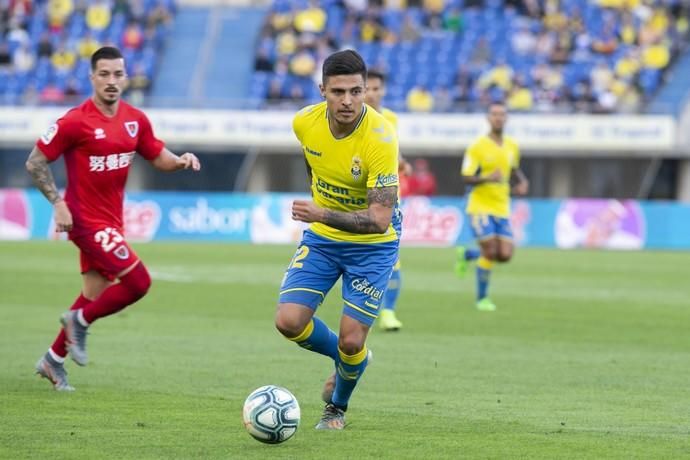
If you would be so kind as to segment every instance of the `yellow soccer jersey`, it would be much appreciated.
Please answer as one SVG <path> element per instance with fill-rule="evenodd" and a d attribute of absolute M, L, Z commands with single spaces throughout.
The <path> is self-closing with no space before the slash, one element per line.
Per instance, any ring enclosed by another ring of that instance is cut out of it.
<path fill-rule="evenodd" d="M 398 118 L 396 113 L 391 110 L 386 108 L 382 108 L 380 113 L 393 127 L 396 131 L 397 133 L 398 127 Z"/>
<path fill-rule="evenodd" d="M 506 136 L 503 137 L 503 144 L 499 145 L 486 134 L 478 139 L 466 150 L 462 166 L 461 175 L 466 176 L 472 176 L 479 173 L 480 177 L 488 176 L 498 169 L 504 180 L 500 183 L 484 183 L 473 186 L 469 196 L 466 210 L 468 214 L 488 214 L 500 217 L 510 217 L 510 180 L 512 169 L 519 167 L 519 161 L 520 157 L 518 145 L 513 139 Z"/>
<path fill-rule="evenodd" d="M 293 130 L 302 146 L 304 155 L 311 169 L 312 177 L 311 189 L 314 201 L 317 205 L 332 210 L 349 212 L 362 210 L 368 208 L 367 195 L 367 188 L 398 186 L 398 151 L 397 136 L 383 116 L 365 105 L 362 116 L 357 126 L 351 134 L 341 139 L 335 139 L 330 130 L 327 115 L 326 101 L 305 108 L 296 114 L 293 121 Z M 310 228 L 314 233 L 333 240 L 367 243 L 389 242 L 399 238 L 399 214 L 396 208 L 393 215 L 393 220 L 387 232 L 383 234 L 356 234 L 336 229 L 321 223 L 312 223 Z"/>

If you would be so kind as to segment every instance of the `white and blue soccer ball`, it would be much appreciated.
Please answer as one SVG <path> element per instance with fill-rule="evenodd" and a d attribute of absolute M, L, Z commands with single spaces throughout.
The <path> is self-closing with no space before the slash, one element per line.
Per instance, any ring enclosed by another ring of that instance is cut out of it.
<path fill-rule="evenodd" d="M 254 390 L 246 399 L 243 408 L 243 422 L 249 434 L 257 440 L 265 443 L 276 444 L 281 443 L 291 438 L 295 433 L 299 425 L 301 413 L 298 402 L 294 395 L 285 388 L 273 385 L 267 385 Z"/>

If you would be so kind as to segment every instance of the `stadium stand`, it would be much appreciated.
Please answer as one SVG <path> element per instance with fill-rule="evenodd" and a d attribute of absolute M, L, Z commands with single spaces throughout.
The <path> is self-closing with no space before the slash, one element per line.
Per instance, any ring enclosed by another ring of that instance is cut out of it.
<path fill-rule="evenodd" d="M 251 97 L 270 107 L 293 106 L 320 99 L 315 83 L 320 81 L 319 69 L 324 57 L 335 49 L 348 47 L 358 50 L 369 65 L 389 73 L 389 82 L 386 106 L 396 110 L 445 112 L 477 110 L 491 100 L 504 99 L 513 111 L 548 112 L 624 113 L 644 111 L 663 85 L 665 72 L 674 60 L 688 50 L 689 3 L 679 0 L 544 0 L 371 0 L 275 0 L 269 10 L 257 43 L 255 69 L 250 90 Z"/>
<path fill-rule="evenodd" d="M 156 69 L 158 55 L 164 44 L 176 8 L 172 0 L 53 0 L 0 0 L 0 104 L 22 104 L 56 105 L 74 102 L 90 92 L 89 78 L 90 56 L 101 45 L 113 45 L 122 48 L 132 80 L 129 97 L 139 104 L 151 85 Z"/>

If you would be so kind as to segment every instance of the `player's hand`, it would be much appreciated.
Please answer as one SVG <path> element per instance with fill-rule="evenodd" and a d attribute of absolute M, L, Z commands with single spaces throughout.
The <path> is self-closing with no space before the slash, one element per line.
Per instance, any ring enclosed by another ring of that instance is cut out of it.
<path fill-rule="evenodd" d="M 529 190 L 529 181 L 526 180 L 518 182 L 513 188 L 512 191 L 513 195 L 526 196 Z"/>
<path fill-rule="evenodd" d="M 496 183 L 502 183 L 503 181 L 503 176 L 500 171 L 498 169 L 494 171 L 489 175 L 485 177 L 485 182 Z"/>
<path fill-rule="evenodd" d="M 73 226 L 73 221 L 71 213 L 65 201 L 62 199 L 54 204 L 54 216 L 56 232 L 67 232 L 72 230 Z"/>
<path fill-rule="evenodd" d="M 200 162 L 196 156 L 192 153 L 187 152 L 182 155 L 178 157 L 177 161 L 178 169 L 190 169 L 190 168 L 194 171 L 199 171 L 201 168 Z"/>
<path fill-rule="evenodd" d="M 314 222 L 321 222 L 323 218 L 324 210 L 311 201 L 305 200 L 294 200 L 292 207 L 292 219 L 295 220 L 309 223 Z"/>

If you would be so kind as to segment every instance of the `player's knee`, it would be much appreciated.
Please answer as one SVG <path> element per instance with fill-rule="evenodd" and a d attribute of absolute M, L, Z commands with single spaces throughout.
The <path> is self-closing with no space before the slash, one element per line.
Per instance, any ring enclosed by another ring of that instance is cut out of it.
<path fill-rule="evenodd" d="M 347 335 L 339 337 L 338 346 L 340 350 L 347 355 L 354 355 L 358 353 L 362 350 L 364 346 L 364 341 L 357 336 L 353 335 Z"/>
<path fill-rule="evenodd" d="M 487 259 L 494 262 L 499 260 L 499 254 L 496 248 L 487 248 L 483 250 L 482 251 L 482 256 Z"/>
<path fill-rule="evenodd" d="M 121 283 L 128 288 L 132 295 L 138 299 L 146 295 L 152 283 L 152 280 L 149 273 L 144 264 L 140 262 L 128 273 L 120 279 Z"/>
<path fill-rule="evenodd" d="M 512 257 L 512 252 L 500 252 L 497 257 L 497 261 L 503 263 L 508 262 Z"/>
<path fill-rule="evenodd" d="M 284 337 L 289 338 L 298 337 L 303 331 L 306 326 L 301 319 L 290 314 L 279 308 L 275 317 L 275 327 Z"/>

